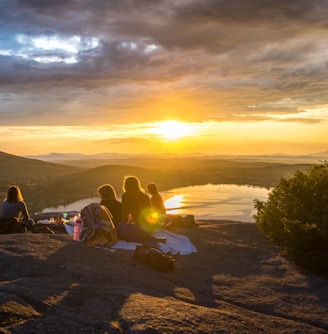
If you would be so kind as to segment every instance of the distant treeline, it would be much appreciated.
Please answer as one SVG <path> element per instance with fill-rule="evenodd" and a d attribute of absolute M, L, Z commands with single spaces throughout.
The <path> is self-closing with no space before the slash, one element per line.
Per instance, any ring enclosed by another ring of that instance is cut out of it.
<path fill-rule="evenodd" d="M 122 186 L 125 175 L 134 175 L 138 177 L 144 187 L 151 182 L 156 182 L 160 191 L 191 185 L 218 184 L 227 184 L 250 185 L 270 188 L 276 185 L 282 177 L 292 176 L 296 170 L 304 170 L 308 168 L 309 164 L 291 164 L 256 162 L 240 162 L 216 159 L 136 159 L 124 161 L 124 165 L 111 164 L 95 168 L 79 168 L 19 157 L 5 153 L 0 152 L 0 197 L 4 197 L 9 186 L 14 185 L 19 185 L 32 214 L 38 212 L 46 208 L 61 205 L 65 205 L 81 199 L 97 196 L 96 190 L 100 184 L 109 183 L 113 185 L 118 195 L 122 194 Z"/>

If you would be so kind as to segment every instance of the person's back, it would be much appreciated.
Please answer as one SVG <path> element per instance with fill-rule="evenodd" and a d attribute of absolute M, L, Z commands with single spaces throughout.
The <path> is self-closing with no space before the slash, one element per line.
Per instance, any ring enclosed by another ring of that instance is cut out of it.
<path fill-rule="evenodd" d="M 8 189 L 7 196 L 4 200 L 1 206 L 1 211 L 0 218 L 3 220 L 10 220 L 13 222 L 21 221 L 22 224 L 29 230 L 34 231 L 34 226 L 35 222 L 31 219 L 25 202 L 19 188 L 14 186 Z"/>
<path fill-rule="evenodd" d="M 142 219 L 143 213 L 143 211 L 151 207 L 150 199 L 149 199 L 148 195 L 141 192 L 132 193 L 128 192 L 125 192 L 127 193 L 123 193 L 122 197 L 123 215 L 123 221 L 129 221 L 130 218 L 131 220 L 137 224 L 140 224 L 143 218 Z"/>
<path fill-rule="evenodd" d="M 164 202 L 162 198 L 157 189 L 157 186 L 153 183 L 151 183 L 147 185 L 147 189 L 150 194 L 151 194 L 151 198 L 150 199 L 152 207 L 159 213 L 163 215 L 166 215 L 166 209 L 164 205 Z"/>
<path fill-rule="evenodd" d="M 125 179 L 124 184 L 124 192 L 122 196 L 123 216 L 123 221 L 128 222 L 131 214 L 132 221 L 137 224 L 141 224 L 144 218 L 144 211 L 151 207 L 151 203 L 148 195 L 143 192 L 140 186 L 139 180 L 135 177 L 131 176 Z"/>
<path fill-rule="evenodd" d="M 6 201 L 5 200 L 2 204 L 1 214 L 1 218 L 6 219 L 16 218 L 19 219 L 19 218 L 30 219 L 27 217 L 29 217 L 27 213 L 26 212 L 26 207 L 25 203 L 20 201 L 18 202 L 13 203 Z"/>
<path fill-rule="evenodd" d="M 3 202 L 1 208 L 1 218 L 6 219 L 10 219 L 15 218 L 19 219 L 21 218 L 24 220 L 29 220 L 30 216 L 26 205 L 24 201 L 20 191 L 19 188 L 15 187 L 10 187 L 8 190 L 7 196 Z"/>
<path fill-rule="evenodd" d="M 138 178 L 131 176 L 125 178 L 123 186 L 124 192 L 122 196 L 123 220 L 118 226 L 117 230 L 119 238 L 128 242 L 147 243 L 167 242 L 165 238 L 157 238 L 153 236 L 144 229 L 147 224 L 148 215 L 151 208 L 149 196 L 142 191 Z M 130 216 L 132 221 L 129 220 Z"/>
<path fill-rule="evenodd" d="M 112 214 L 114 226 L 115 225 L 122 221 L 122 203 L 115 199 L 103 199 L 105 200 L 101 200 L 100 204 L 106 206 L 106 207 L 110 212 Z"/>
<path fill-rule="evenodd" d="M 107 184 L 100 186 L 97 190 L 97 191 L 101 197 L 101 201 L 100 204 L 106 206 L 112 215 L 112 219 L 115 226 L 120 222 L 122 221 L 123 214 L 122 209 L 122 203 L 117 200 L 116 194 L 114 189 L 111 185 Z"/>

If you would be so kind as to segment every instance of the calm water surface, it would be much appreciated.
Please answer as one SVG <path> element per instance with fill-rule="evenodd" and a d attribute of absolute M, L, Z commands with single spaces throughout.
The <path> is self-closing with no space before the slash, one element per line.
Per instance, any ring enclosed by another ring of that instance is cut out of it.
<path fill-rule="evenodd" d="M 268 196 L 269 190 L 261 187 L 244 186 L 219 184 L 219 185 L 208 184 L 200 186 L 191 186 L 173 189 L 161 192 L 168 213 L 184 215 L 193 214 L 196 219 L 223 219 L 240 221 L 245 222 L 252 222 L 255 220 L 251 217 L 257 212 L 254 208 L 254 199 L 257 199 L 266 201 Z M 80 211 L 83 207 L 92 202 L 98 202 L 101 200 L 98 198 L 90 198 L 75 202 L 68 205 L 48 208 L 42 212 L 51 212 Z"/>

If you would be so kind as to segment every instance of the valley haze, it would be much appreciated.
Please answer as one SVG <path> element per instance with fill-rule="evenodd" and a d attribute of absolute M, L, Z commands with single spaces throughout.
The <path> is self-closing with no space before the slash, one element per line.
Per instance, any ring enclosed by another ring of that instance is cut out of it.
<path fill-rule="evenodd" d="M 75 153 L 69 153 L 51 152 L 47 154 L 27 155 L 24 157 L 32 159 L 37 159 L 50 162 L 66 164 L 75 164 L 82 166 L 95 167 L 115 161 L 127 162 L 129 160 L 137 161 L 135 160 L 156 159 L 163 159 L 167 160 L 172 159 L 223 159 L 238 161 L 268 162 L 289 163 L 317 163 L 328 160 L 328 151 L 315 153 L 304 155 L 295 155 L 279 153 L 275 154 L 229 155 L 224 155 L 220 154 L 214 155 L 206 155 L 201 153 L 185 154 L 173 154 L 175 153 L 167 154 L 130 154 L 110 153 L 108 152 L 91 154 Z"/>
<path fill-rule="evenodd" d="M 122 183 L 125 175 L 134 175 L 138 176 L 143 186 L 148 183 L 155 182 L 161 191 L 193 185 L 218 184 L 231 184 L 256 186 L 268 188 L 274 187 L 282 177 L 291 177 L 296 170 L 305 170 L 312 164 L 316 164 L 328 158 L 328 151 L 308 156 L 272 155 L 264 156 L 258 155 L 246 156 L 208 156 L 196 155 L 190 156 L 173 154 L 169 155 L 120 155 L 108 153 L 90 155 L 75 153 L 51 153 L 44 155 L 22 157 L 0 151 L 0 195 L 3 199 L 9 186 L 16 185 L 20 186 L 32 214 L 39 212 L 46 208 L 69 204 L 87 198 L 97 197 L 96 189 L 102 184 L 111 183 L 119 194 L 122 190 Z"/>

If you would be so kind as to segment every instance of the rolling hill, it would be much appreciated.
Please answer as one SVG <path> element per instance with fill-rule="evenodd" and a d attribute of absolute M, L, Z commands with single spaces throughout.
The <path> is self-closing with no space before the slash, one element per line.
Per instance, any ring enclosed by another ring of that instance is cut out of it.
<path fill-rule="evenodd" d="M 51 163 L 40 160 L 21 157 L 3 152 L 0 151 L 0 182 L 13 183 L 19 184 L 20 183 L 42 183 L 50 181 L 50 182 L 55 178 L 65 175 L 73 173 L 82 169 L 80 168 L 67 166 L 55 163 Z"/>
<path fill-rule="evenodd" d="M 220 184 L 233 184 L 258 186 L 270 188 L 276 185 L 282 177 L 289 177 L 297 170 L 303 170 L 308 168 L 309 164 L 292 164 L 246 161 L 242 162 L 225 159 L 206 159 L 171 157 L 166 159 L 152 158 L 151 157 L 138 159 L 112 160 L 110 164 L 92 168 L 83 168 L 58 164 L 32 159 L 20 157 L 0 152 L 0 194 L 3 199 L 9 185 L 19 185 L 22 191 L 31 213 L 35 213 L 45 208 L 71 203 L 81 199 L 97 196 L 96 190 L 101 184 L 108 183 L 112 184 L 119 195 L 122 191 L 123 180 L 126 175 L 136 175 L 141 181 L 143 188 L 150 182 L 155 182 L 160 190 L 165 190 L 189 185 Z"/>
<path fill-rule="evenodd" d="M 43 204 L 41 198 L 45 198 L 47 196 L 40 190 L 47 188 L 51 189 L 50 185 L 58 179 L 62 177 L 71 175 L 83 169 L 77 167 L 73 167 L 52 163 L 46 162 L 39 160 L 21 157 L 3 152 L 0 151 L 0 193 L 1 199 L 5 197 L 8 188 L 13 185 L 16 185 L 20 187 L 27 202 L 30 208 L 33 211 L 35 207 L 41 207 L 37 203 Z"/>

